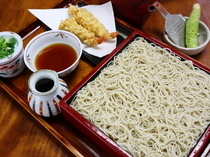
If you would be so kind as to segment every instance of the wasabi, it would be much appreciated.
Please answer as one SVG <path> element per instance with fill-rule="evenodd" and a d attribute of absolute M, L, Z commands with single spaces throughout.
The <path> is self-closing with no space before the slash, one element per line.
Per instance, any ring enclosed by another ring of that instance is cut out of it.
<path fill-rule="evenodd" d="M 199 43 L 198 42 L 198 37 L 199 25 L 199 21 L 201 13 L 201 8 L 199 3 L 195 3 L 193 6 L 192 11 L 186 23 L 186 30 L 185 39 L 186 47 L 188 48 L 192 48 L 197 47 Z"/>

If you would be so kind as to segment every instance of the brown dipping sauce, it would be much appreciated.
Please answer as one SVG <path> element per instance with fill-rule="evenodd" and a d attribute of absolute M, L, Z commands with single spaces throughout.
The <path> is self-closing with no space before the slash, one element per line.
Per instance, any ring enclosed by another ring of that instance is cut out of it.
<path fill-rule="evenodd" d="M 35 59 L 35 66 L 37 70 L 44 69 L 50 69 L 56 71 L 56 72 L 61 71 L 67 68 L 73 64 L 76 61 L 77 57 L 76 51 L 70 46 L 66 44 L 60 43 L 56 44 L 53 44 L 46 47 L 40 51 L 37 55 Z"/>

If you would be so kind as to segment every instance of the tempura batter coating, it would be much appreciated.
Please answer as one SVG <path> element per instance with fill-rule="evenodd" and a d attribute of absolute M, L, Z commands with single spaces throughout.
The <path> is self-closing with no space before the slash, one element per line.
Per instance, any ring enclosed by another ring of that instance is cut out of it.
<path fill-rule="evenodd" d="M 87 29 L 88 29 L 95 33 L 96 36 L 100 37 L 104 37 L 105 40 L 109 40 L 114 38 L 120 34 L 116 32 L 110 33 L 108 31 L 104 26 L 103 24 L 98 21 L 98 19 L 94 17 L 92 13 L 83 8 L 79 8 L 75 6 L 71 5 L 70 6 L 68 12 L 69 13 L 74 15 L 75 19 L 77 22 L 78 23 Z"/>
<path fill-rule="evenodd" d="M 86 44 L 91 46 L 95 46 L 103 42 L 103 38 L 99 38 L 95 37 L 95 34 L 89 30 L 80 25 L 76 22 L 75 17 L 71 17 L 71 18 L 66 19 L 62 21 L 61 22 L 59 25 L 59 29 L 64 30 L 71 32 L 80 38 L 80 40 Z"/>

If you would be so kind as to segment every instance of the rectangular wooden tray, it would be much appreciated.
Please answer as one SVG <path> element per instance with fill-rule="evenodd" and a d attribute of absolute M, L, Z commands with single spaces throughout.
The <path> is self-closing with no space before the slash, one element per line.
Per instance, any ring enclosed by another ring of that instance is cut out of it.
<path fill-rule="evenodd" d="M 189 57 L 169 47 L 165 44 L 159 41 L 154 39 L 146 34 L 140 31 L 136 30 L 125 39 L 116 49 L 101 62 L 90 72 L 86 78 L 82 81 L 73 89 L 61 100 L 60 104 L 62 111 L 62 112 L 66 118 L 68 120 L 84 133 L 86 135 L 91 139 L 111 156 L 128 157 L 132 156 L 124 150 L 113 141 L 106 135 L 90 122 L 85 118 L 82 116 L 75 110 L 70 105 L 72 100 L 80 89 L 96 78 L 100 73 L 102 69 L 106 67 L 109 62 L 113 60 L 115 56 L 122 52 L 123 49 L 129 44 L 137 37 L 143 37 L 150 43 L 156 43 L 154 44 L 161 46 L 159 47 L 167 48 L 171 49 L 174 54 L 178 56 L 183 60 L 191 60 L 194 64 L 194 66 L 198 67 L 209 74 L 210 74 L 210 68 L 207 67 L 203 65 Z M 206 129 L 199 141 L 193 150 L 189 150 L 190 155 L 188 156 L 191 157 L 199 157 L 208 145 L 210 138 L 210 127 L 206 126 Z"/>
<path fill-rule="evenodd" d="M 27 85 L 27 81 L 32 72 L 26 68 L 19 76 L 12 78 L 6 79 L 1 77 L 0 85 L 9 95 L 13 97 L 24 110 L 28 112 L 31 117 L 32 117 L 50 133 L 55 138 L 70 151 L 76 156 L 99 156 L 108 157 L 109 155 L 95 143 L 91 140 L 83 133 L 61 115 L 51 118 L 43 118 L 39 116 L 32 111 L 28 105 L 27 96 L 28 92 Z M 82 58 L 77 69 L 73 73 L 68 76 L 64 78 L 68 85 L 70 90 L 74 88 L 82 79 L 84 77 L 89 74 L 92 70 L 101 60 L 100 58 L 96 58 L 88 55 L 85 52 Z M 18 33 L 24 40 L 24 46 L 36 35 L 44 31 L 48 30 L 47 26 L 37 19 L 30 24 L 25 28 Z M 136 29 L 132 26 L 121 20 L 116 18 L 117 31 L 119 31 L 123 37 L 128 36 L 132 31 Z M 64 0 L 54 7 L 57 8 L 66 7 L 70 1 Z M 82 71 L 84 66 L 86 67 L 86 71 Z M 83 1 L 80 2 L 84 3 Z"/>
<path fill-rule="evenodd" d="M 109 155 L 73 125 L 66 120 L 62 115 L 50 118 L 44 118 L 39 116 L 33 112 L 30 108 L 28 104 L 27 97 L 28 92 L 27 83 L 28 79 L 32 73 L 28 68 L 26 68 L 21 74 L 16 77 L 12 78 L 0 78 L 0 84 L 1 88 L 5 90 L 10 96 L 14 98 L 23 109 L 28 112 L 30 116 L 36 120 L 38 124 L 42 125 L 46 130 L 64 146 L 76 156 L 99 156 L 108 157 Z M 86 75 L 103 59 L 101 58 L 94 57 L 84 52 L 77 69 L 68 76 L 63 78 L 67 83 L 70 90 L 83 79 Z M 35 36 L 40 33 L 48 30 L 49 28 L 39 20 L 37 19 L 31 23 L 26 27 L 17 33 L 23 38 L 24 48 L 28 42 Z M 117 31 L 121 32 L 121 37 L 125 37 L 131 33 L 133 29 L 129 24 L 127 27 L 125 22 L 117 18 L 116 21 Z M 70 2 L 69 0 L 64 0 L 60 3 L 53 7 L 56 8 L 60 8 L 67 7 Z M 80 5 L 86 5 L 84 1 L 80 1 Z M 125 38 L 121 38 L 119 41 L 121 42 Z M 85 66 L 85 71 L 83 70 Z"/>

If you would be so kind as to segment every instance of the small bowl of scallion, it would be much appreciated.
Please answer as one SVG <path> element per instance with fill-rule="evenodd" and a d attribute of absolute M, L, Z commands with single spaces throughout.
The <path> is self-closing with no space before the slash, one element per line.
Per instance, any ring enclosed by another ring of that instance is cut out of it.
<path fill-rule="evenodd" d="M 0 32 L 0 76 L 8 78 L 16 76 L 22 72 L 25 66 L 23 59 L 23 42 L 21 37 L 16 33 L 9 31 L 2 31 L 4 32 Z"/>

